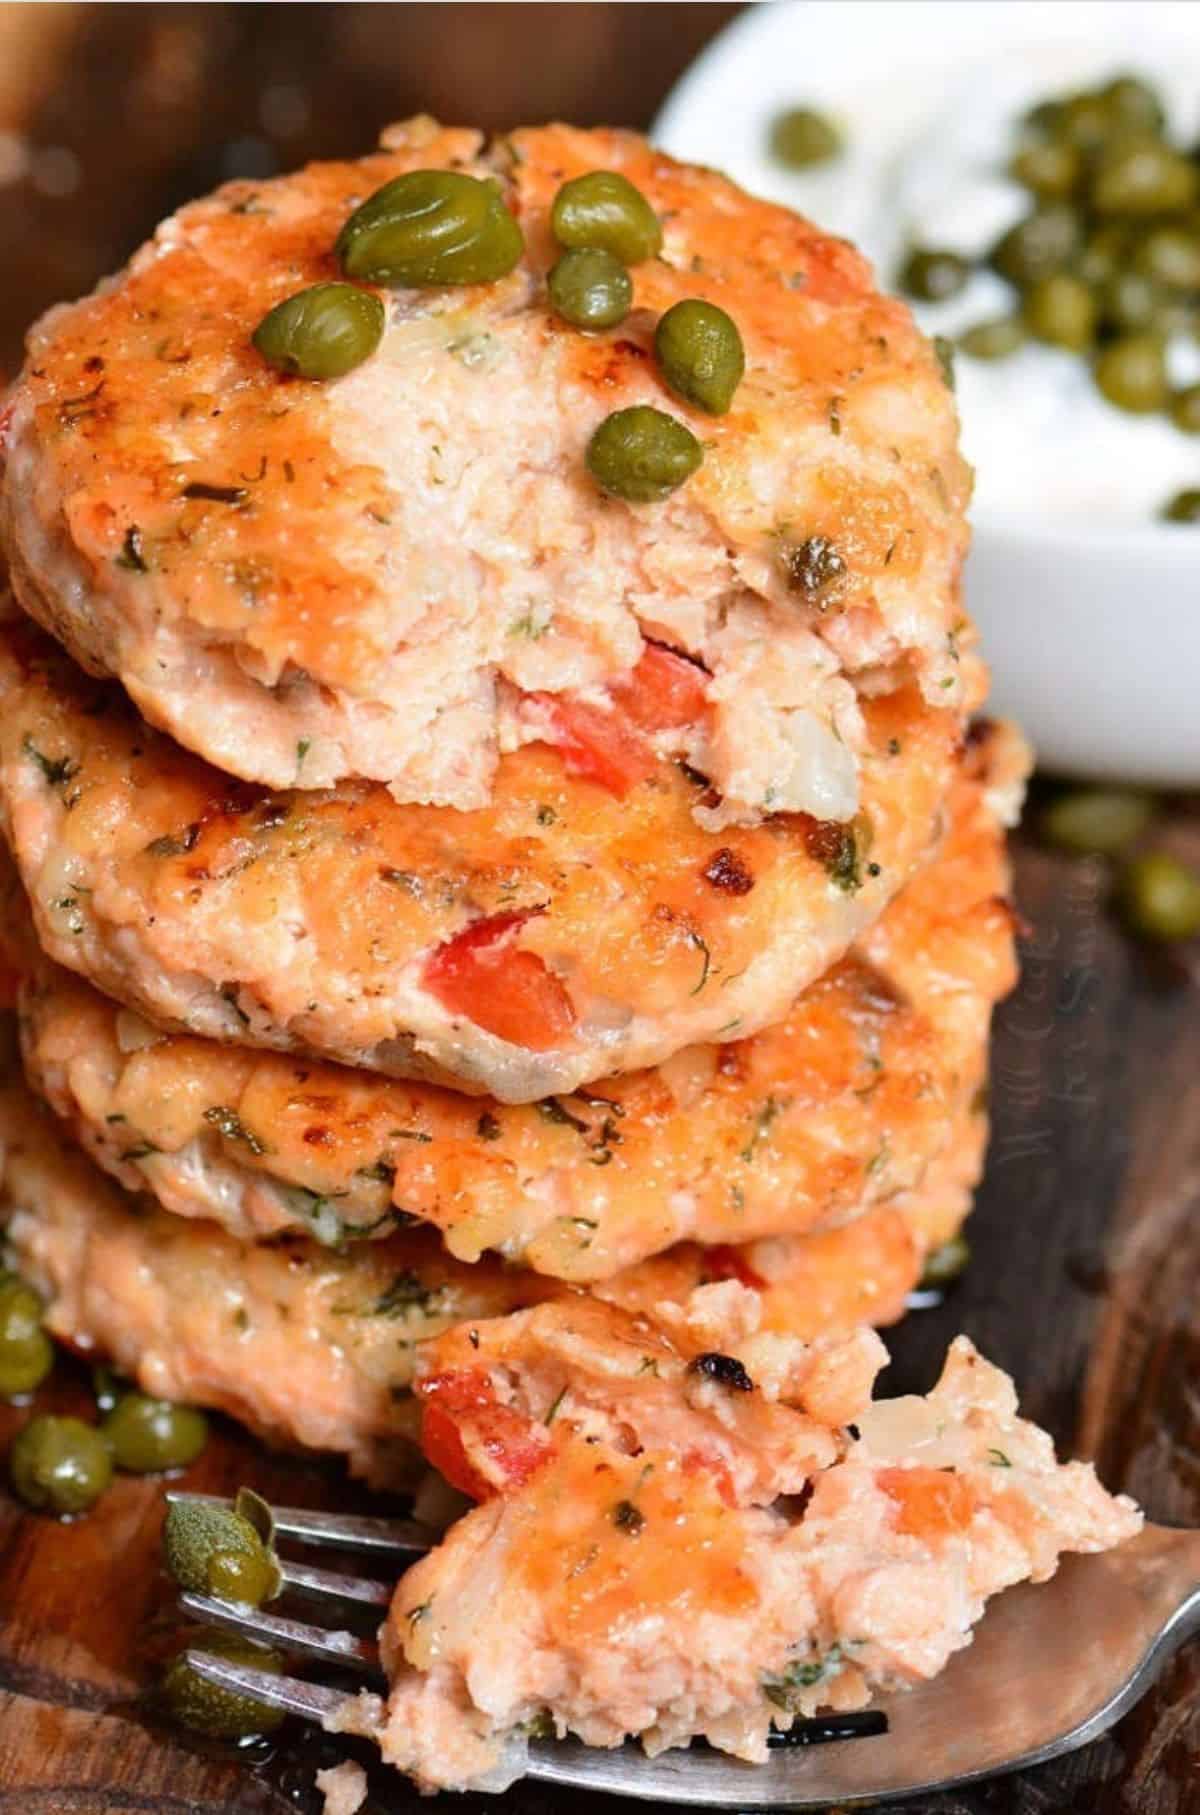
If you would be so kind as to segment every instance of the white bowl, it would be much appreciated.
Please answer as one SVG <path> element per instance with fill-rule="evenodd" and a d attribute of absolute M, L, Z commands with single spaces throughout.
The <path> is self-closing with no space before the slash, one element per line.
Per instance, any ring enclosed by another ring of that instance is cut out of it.
<path fill-rule="evenodd" d="M 886 273 L 897 253 L 892 188 L 899 156 L 924 136 L 936 185 L 939 120 L 951 92 L 1036 68 L 1039 93 L 1096 81 L 1122 67 L 1191 72 L 1200 66 L 1200 7 L 1168 0 L 976 0 L 956 7 L 934 0 L 779 0 L 749 9 L 713 41 L 668 97 L 653 131 L 657 142 L 679 156 L 723 168 L 748 188 L 794 206 L 859 242 Z M 972 449 L 969 379 L 964 440 L 981 471 L 982 502 L 975 512 L 973 548 L 966 571 L 967 604 L 979 623 L 994 676 L 993 706 L 1020 719 L 1046 768 L 1073 776 L 1123 779 L 1166 787 L 1200 787 L 1200 527 L 1153 523 L 1146 503 L 1148 464 L 1163 448 L 1158 424 L 1106 424 L 1105 444 L 1117 437 L 1130 474 L 1130 510 L 1095 507 L 1058 520 L 1032 475 L 1029 512 L 987 504 L 988 492 L 1019 491 L 1021 433 L 1008 435 L 1003 469 L 987 468 L 988 447 Z M 831 168 L 801 174 L 783 170 L 766 154 L 766 127 L 777 110 L 803 101 L 831 112 L 847 126 L 847 153 Z M 1182 475 L 1162 485 L 1150 474 L 1149 496 L 1168 495 L 1178 482 L 1200 485 L 1200 443 L 1178 436 Z M 1032 357 L 1069 359 L 1040 349 Z"/>

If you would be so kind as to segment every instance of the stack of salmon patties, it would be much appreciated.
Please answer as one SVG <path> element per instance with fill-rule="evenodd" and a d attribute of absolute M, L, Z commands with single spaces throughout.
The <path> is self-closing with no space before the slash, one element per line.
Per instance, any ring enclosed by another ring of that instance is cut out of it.
<path fill-rule="evenodd" d="M 374 1486 L 409 1483 L 420 1454 L 476 1501 L 518 1491 L 597 1411 L 606 1376 L 633 1372 L 706 1400 L 715 1445 L 734 1409 L 809 1406 L 826 1450 L 879 1364 L 872 1327 L 895 1319 L 932 1258 L 952 1252 L 982 1162 L 988 1020 L 1015 967 L 1002 834 L 1019 805 L 1026 753 L 1012 729 L 975 720 L 985 680 L 960 595 L 968 488 L 950 385 L 936 355 L 851 247 L 628 134 L 545 127 L 494 140 L 420 119 L 389 131 L 375 155 L 227 188 L 172 217 L 112 283 L 40 322 L 1 418 L 0 534 L 11 583 L 0 628 L 0 817 L 6 841 L 4 967 L 16 999 L 23 1070 L 0 1097 L 8 1239 L 64 1341 L 108 1356 L 152 1392 L 224 1409 L 274 1440 L 342 1454 Z M 619 320 L 579 322 L 548 274 L 577 252 L 617 264 Z M 654 1425 L 669 1468 L 709 1473 L 732 1508 L 745 1476 L 663 1412 Z M 427 1781 L 484 1782 L 491 1767 L 460 1756 L 427 1707 L 422 1747 L 399 1758 Z M 551 1329 L 565 1372 L 533 1426 L 520 1346 Z M 631 1488 L 622 1535 L 653 1543 Z M 670 1732 L 732 1732 L 682 1714 Z"/>

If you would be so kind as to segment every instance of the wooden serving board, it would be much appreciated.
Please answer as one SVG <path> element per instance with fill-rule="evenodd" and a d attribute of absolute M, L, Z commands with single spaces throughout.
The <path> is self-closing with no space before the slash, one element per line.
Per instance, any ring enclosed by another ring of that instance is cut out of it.
<path fill-rule="evenodd" d="M 1029 922 L 1022 987 L 998 1017 L 993 1086 L 995 1132 L 989 1173 L 971 1228 L 974 1259 L 966 1279 L 939 1308 L 914 1314 L 890 1338 L 896 1359 L 884 1389 L 926 1388 L 949 1337 L 961 1327 L 1017 1379 L 1025 1409 L 1072 1452 L 1095 1456 L 1108 1483 L 1135 1493 L 1155 1519 L 1200 1524 L 1200 966 L 1156 966 L 1126 941 L 1105 914 L 1103 868 L 1050 857 L 1024 844 L 1018 851 L 1018 901 Z M 258 1815 L 318 1811 L 313 1772 L 339 1755 L 332 1743 L 296 1728 L 247 1751 L 187 1742 L 156 1724 L 144 1687 L 170 1620 L 171 1594 L 156 1561 L 162 1483 L 122 1479 L 90 1519 L 64 1528 L 0 1504 L 0 1810 L 19 1815 Z M 1193 1647 L 1115 1733 L 1085 1753 L 1020 1777 L 906 1805 L 910 1815 L 1200 1815 L 1200 1647 Z M 230 1426 L 222 1426 L 187 1484 L 219 1492 L 248 1481 L 270 1499 L 346 1509 L 363 1501 L 335 1469 L 267 1455 Z M 529 1786 L 498 1798 L 420 1799 L 399 1779 L 373 1777 L 373 1814 L 444 1807 L 461 1815 L 556 1815 L 563 1798 Z M 79 1408 L 87 1403 L 87 1382 L 64 1365 L 44 1399 Z M 572 1795 L 572 1815 L 644 1815 L 647 1807 Z M 1171 834 L 1200 859 L 1200 815 L 1179 815 Z"/>

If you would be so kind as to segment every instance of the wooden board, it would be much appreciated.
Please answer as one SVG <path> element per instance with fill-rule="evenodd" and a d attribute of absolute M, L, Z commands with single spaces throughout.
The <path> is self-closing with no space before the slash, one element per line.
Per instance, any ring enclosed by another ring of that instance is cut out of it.
<path fill-rule="evenodd" d="M 967 1279 L 940 1308 L 915 1314 L 889 1338 L 895 1357 L 886 1390 L 928 1386 L 948 1337 L 962 1327 L 1018 1379 L 1025 1408 L 1071 1450 L 1096 1456 L 1109 1483 L 1134 1491 L 1155 1518 L 1200 1523 L 1200 997 L 1195 976 L 1150 965 L 1105 916 L 1101 867 L 1051 858 L 1026 846 L 1019 853 L 1018 901 L 1029 922 L 1022 987 L 999 1016 L 994 1067 L 995 1136 L 989 1173 L 971 1229 L 974 1257 Z M 189 1745 L 157 1725 L 143 1686 L 170 1619 L 171 1596 L 156 1561 L 162 1484 L 122 1480 L 91 1519 L 66 1529 L 0 1505 L 0 1810 L 20 1815 L 260 1815 L 317 1811 L 313 1772 L 339 1755 L 332 1743 L 297 1729 L 241 1758 L 218 1745 Z M 1200 1652 L 1194 1647 L 1116 1733 L 1078 1757 L 1017 1778 L 906 1806 L 915 1815 L 1200 1815 Z M 227 1425 L 187 1479 L 195 1487 L 223 1492 L 245 1479 L 276 1500 L 345 1507 L 359 1500 L 335 1470 L 265 1454 Z M 460 1810 L 462 1815 L 551 1815 L 562 1803 L 552 1792 L 521 1788 L 504 1797 L 425 1800 L 377 1776 L 372 1811 Z M 645 1815 L 646 1807 L 572 1796 L 577 1815 Z M 83 1376 L 61 1380 L 53 1395 L 65 1405 L 87 1402 Z M 1176 826 L 1200 856 L 1200 816 Z"/>

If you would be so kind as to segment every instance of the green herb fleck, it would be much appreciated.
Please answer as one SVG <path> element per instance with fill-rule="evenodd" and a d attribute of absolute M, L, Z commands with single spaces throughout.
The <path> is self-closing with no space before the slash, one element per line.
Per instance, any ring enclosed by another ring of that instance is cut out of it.
<path fill-rule="evenodd" d="M 216 1105 L 204 1111 L 204 1119 L 216 1128 L 224 1138 L 244 1144 L 254 1156 L 262 1156 L 268 1153 L 269 1149 L 252 1130 L 248 1129 L 234 1110 L 226 1106 Z"/>
<path fill-rule="evenodd" d="M 480 1139 L 487 1142 L 497 1141 L 501 1136 L 502 1131 L 500 1123 L 496 1116 L 490 1111 L 485 1111 L 479 1116 L 476 1127 L 477 1134 Z"/>
<path fill-rule="evenodd" d="M 79 772 L 80 764 L 69 756 L 53 759 L 49 758 L 40 751 L 27 733 L 24 738 L 22 747 L 24 752 L 38 767 L 48 785 L 55 788 L 61 788 L 75 777 Z"/>
<path fill-rule="evenodd" d="M 125 570 L 145 574 L 148 570 L 144 555 L 141 529 L 136 524 L 127 529 L 120 554 L 115 558 L 115 565 Z"/>
<path fill-rule="evenodd" d="M 776 1706 L 789 1713 L 796 1713 L 802 1701 L 802 1692 L 834 1677 L 841 1672 L 843 1661 L 840 1647 L 835 1644 L 825 1656 L 796 1660 L 779 1675 L 765 1678 L 763 1682 L 764 1695 Z"/>
<path fill-rule="evenodd" d="M 1013 1466 L 1010 1459 L 1004 1451 L 993 1447 L 987 1450 L 989 1460 L 992 1466 L 1004 1468 L 1009 1468 Z"/>
<path fill-rule="evenodd" d="M 630 1499 L 622 1499 L 613 1507 L 611 1516 L 616 1527 L 631 1536 L 639 1535 L 646 1523 L 645 1517 Z"/>
<path fill-rule="evenodd" d="M 783 1102 L 769 1095 L 757 1113 L 752 1132 L 747 1144 L 741 1151 L 740 1157 L 747 1162 L 753 1160 L 757 1147 L 767 1136 L 774 1121 L 784 1106 Z"/>
<path fill-rule="evenodd" d="M 588 1124 L 568 1111 L 556 1097 L 550 1097 L 537 1102 L 535 1106 L 538 1112 L 545 1120 L 553 1125 L 568 1126 L 585 1135 L 591 1133 Z"/>
<path fill-rule="evenodd" d="M 181 834 L 165 834 L 151 841 L 145 848 L 146 854 L 159 858 L 168 858 L 191 853 L 195 848 L 200 838 L 201 828 L 199 822 L 192 822 Z"/>
<path fill-rule="evenodd" d="M 442 1296 L 442 1287 L 426 1287 L 415 1272 L 410 1269 L 397 1274 L 388 1287 L 372 1305 L 371 1314 L 387 1317 L 404 1317 L 411 1309 L 419 1309 L 427 1314 L 433 1313 Z"/>

